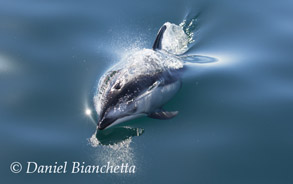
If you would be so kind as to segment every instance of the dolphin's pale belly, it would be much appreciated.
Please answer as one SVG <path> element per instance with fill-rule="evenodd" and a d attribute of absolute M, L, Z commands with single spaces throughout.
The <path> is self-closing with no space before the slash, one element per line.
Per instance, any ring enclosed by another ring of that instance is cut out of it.
<path fill-rule="evenodd" d="M 172 98 L 178 91 L 180 88 L 181 84 L 180 80 L 162 87 L 158 87 L 158 88 L 151 92 L 146 93 L 134 100 L 135 101 L 135 105 L 138 109 L 136 114 L 131 114 L 120 119 L 116 121 L 107 128 L 109 128 L 123 122 L 134 119 L 140 117 L 145 116 L 149 113 L 159 108 Z"/>
<path fill-rule="evenodd" d="M 136 99 L 135 100 L 136 105 L 141 109 L 138 109 L 139 112 L 146 112 L 150 113 L 160 108 L 167 102 L 177 93 L 180 88 L 181 84 L 181 82 L 182 81 L 178 80 L 174 82 L 166 85 L 156 87 L 156 88 L 151 91 L 148 91 L 143 94 Z"/>

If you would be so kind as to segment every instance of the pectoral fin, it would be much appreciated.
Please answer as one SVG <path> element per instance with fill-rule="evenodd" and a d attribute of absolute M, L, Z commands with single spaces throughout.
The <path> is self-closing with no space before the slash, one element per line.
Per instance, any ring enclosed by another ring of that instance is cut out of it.
<path fill-rule="evenodd" d="M 174 117 L 178 114 L 178 111 L 172 111 L 172 112 L 160 110 L 161 111 L 157 111 L 148 115 L 148 117 L 155 119 L 159 119 L 164 120 L 170 119 Z"/>

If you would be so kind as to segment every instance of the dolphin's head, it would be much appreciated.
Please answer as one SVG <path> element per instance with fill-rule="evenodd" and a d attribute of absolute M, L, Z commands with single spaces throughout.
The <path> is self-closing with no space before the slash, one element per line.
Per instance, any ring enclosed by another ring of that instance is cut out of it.
<path fill-rule="evenodd" d="M 126 121 L 134 118 L 138 115 L 136 113 L 137 109 L 136 105 L 132 100 L 126 101 L 121 101 L 121 98 L 116 100 L 114 99 L 118 97 L 116 96 L 112 96 L 112 98 L 117 102 L 113 102 L 113 104 L 110 104 L 104 107 L 104 112 L 99 116 L 98 129 L 101 130 Z"/>
<path fill-rule="evenodd" d="M 104 129 L 117 124 L 137 117 L 142 115 L 142 113 L 138 106 L 137 97 L 143 92 L 144 88 L 145 79 L 140 77 L 130 78 L 126 75 L 121 71 L 111 71 L 105 74 L 101 79 L 95 96 L 94 97 L 94 102 L 96 111 L 99 117 L 98 127 L 99 131 Z"/>

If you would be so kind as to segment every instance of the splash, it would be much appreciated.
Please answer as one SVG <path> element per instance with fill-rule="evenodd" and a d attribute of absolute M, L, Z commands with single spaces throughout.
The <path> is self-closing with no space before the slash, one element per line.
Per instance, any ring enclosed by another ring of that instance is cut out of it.
<path fill-rule="evenodd" d="M 185 53 L 191 48 L 193 43 L 195 42 L 194 37 L 195 34 L 198 30 L 198 20 L 199 14 L 196 16 L 191 18 L 187 18 L 185 19 L 178 25 L 168 22 L 167 22 L 163 25 L 166 26 L 162 40 L 162 49 L 168 52 L 169 53 L 176 55 L 181 55 Z"/>
<path fill-rule="evenodd" d="M 185 33 L 186 34 L 188 38 L 188 43 L 190 44 L 195 42 L 194 37 L 195 33 L 197 33 L 199 29 L 199 14 L 191 18 L 185 18 L 179 25 Z"/>
<path fill-rule="evenodd" d="M 134 165 L 135 161 L 135 156 L 133 148 L 130 145 L 132 141 L 132 139 L 130 138 L 121 142 L 117 144 L 111 145 L 107 145 L 109 146 L 99 144 L 99 143 L 96 138 L 92 137 L 90 140 L 92 146 L 97 147 L 98 145 L 102 147 L 102 149 L 96 149 L 95 152 L 97 152 L 93 155 L 94 157 L 93 159 L 98 163 L 105 163 L 109 162 L 113 164 L 114 165 L 120 165 L 123 163 L 127 163 L 131 165 Z"/>
<path fill-rule="evenodd" d="M 95 160 L 100 163 L 105 163 L 110 162 L 115 165 L 120 165 L 123 163 L 127 163 L 133 165 L 134 165 L 135 159 L 135 154 L 133 149 L 131 146 L 132 141 L 132 137 L 142 135 L 144 131 L 143 129 L 127 127 L 121 127 L 119 128 L 114 128 L 111 130 L 102 131 L 98 132 L 98 131 L 88 140 L 90 145 L 93 147 L 100 147 L 103 149 L 96 149 L 95 152 L 97 152 L 93 155 Z"/>
<path fill-rule="evenodd" d="M 162 39 L 162 49 L 170 53 L 177 55 L 183 54 L 188 50 L 189 38 L 187 34 L 186 35 L 182 27 L 168 22 L 164 24 L 166 27 L 166 31 L 165 29 L 164 35 Z"/>

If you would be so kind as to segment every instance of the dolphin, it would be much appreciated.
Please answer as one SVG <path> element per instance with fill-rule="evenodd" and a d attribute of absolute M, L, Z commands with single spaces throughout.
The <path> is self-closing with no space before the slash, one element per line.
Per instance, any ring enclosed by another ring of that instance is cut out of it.
<path fill-rule="evenodd" d="M 167 22 L 160 29 L 153 45 L 152 49 L 143 49 L 130 54 L 105 72 L 98 82 L 98 86 L 93 98 L 93 104 L 98 117 L 98 129 L 102 130 L 132 119 L 143 116 L 147 116 L 151 118 L 165 120 L 175 117 L 179 111 L 168 111 L 163 109 L 163 105 L 167 103 L 179 90 L 182 83 L 181 79 L 183 71 L 187 68 L 185 66 L 186 61 L 194 61 L 201 63 L 202 59 L 198 56 L 194 55 L 183 55 L 189 49 L 188 46 L 192 41 L 189 35 L 183 30 L 183 27 Z M 206 62 L 212 62 L 215 60 L 205 57 Z"/>

